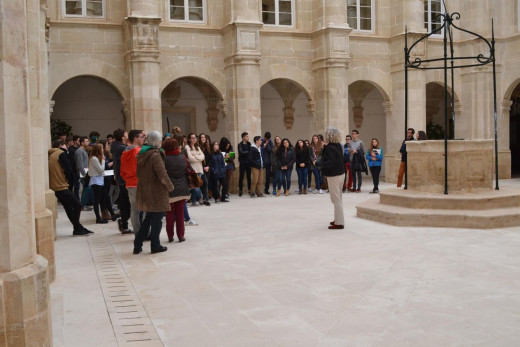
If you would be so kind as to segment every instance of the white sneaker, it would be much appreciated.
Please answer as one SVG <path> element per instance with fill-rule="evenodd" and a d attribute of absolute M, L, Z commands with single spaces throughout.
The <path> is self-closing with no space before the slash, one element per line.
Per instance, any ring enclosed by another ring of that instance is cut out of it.
<path fill-rule="evenodd" d="M 308 188 L 308 191 L 309 193 L 313 191 L 311 188 Z"/>
<path fill-rule="evenodd" d="M 319 192 L 321 194 L 323 194 L 324 193 L 322 189 L 320 189 Z"/>
<path fill-rule="evenodd" d="M 196 226 L 199 224 L 192 219 L 188 220 L 190 221 L 185 221 L 185 226 Z"/>
<path fill-rule="evenodd" d="M 319 192 L 316 188 L 313 192 L 314 194 L 318 194 Z"/>
<path fill-rule="evenodd" d="M 298 187 L 296 190 L 295 188 L 295 193 L 298 193 L 300 191 Z"/>

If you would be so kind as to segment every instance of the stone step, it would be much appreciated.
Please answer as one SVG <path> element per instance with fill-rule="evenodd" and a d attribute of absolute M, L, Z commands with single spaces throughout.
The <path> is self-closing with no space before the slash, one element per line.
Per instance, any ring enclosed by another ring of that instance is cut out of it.
<path fill-rule="evenodd" d="M 380 197 L 368 200 L 356 206 L 358 217 L 397 226 L 422 226 L 439 227 L 462 228 L 486 229 L 516 226 L 520 226 L 520 209 L 517 207 L 512 207 L 482 210 L 465 210 L 457 209 L 453 210 L 443 209 L 421 209 L 390 205 L 380 203 L 379 198 Z"/>
<path fill-rule="evenodd" d="M 420 209 L 464 210 L 484 210 L 515 207 L 520 209 L 520 190 L 506 187 L 499 190 L 488 190 L 479 192 L 463 193 L 453 193 L 446 195 L 445 194 L 431 193 L 394 188 L 385 190 L 380 193 L 380 200 L 381 204 Z"/>

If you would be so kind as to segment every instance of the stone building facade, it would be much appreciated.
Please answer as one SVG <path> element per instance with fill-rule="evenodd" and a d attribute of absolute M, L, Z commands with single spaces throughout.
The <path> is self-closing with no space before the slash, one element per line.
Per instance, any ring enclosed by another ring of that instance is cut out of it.
<path fill-rule="evenodd" d="M 434 16 L 442 9 L 442 0 L 362 0 L 283 0 L 209 1 L 205 0 L 81 1 L 54 0 L 47 3 L 50 28 L 49 57 L 49 94 L 54 106 L 52 117 L 65 120 L 71 124 L 75 133 L 88 134 L 93 124 L 87 120 L 95 119 L 99 131 L 104 135 L 119 126 L 166 130 L 178 124 L 188 132 L 204 132 L 216 139 L 226 136 L 237 144 L 243 131 L 261 135 L 267 130 L 295 141 L 323 131 L 326 126 L 335 125 L 345 133 L 357 127 L 366 143 L 374 136 L 382 142 L 386 155 L 384 168 L 386 181 L 394 181 L 399 161 L 398 149 L 404 136 L 404 32 L 407 25 L 410 41 L 438 25 Z M 519 31 L 518 0 L 482 1 L 476 6 L 473 2 L 450 0 L 446 2 L 448 11 L 462 13 L 458 25 L 491 38 L 491 18 L 495 18 L 495 35 L 497 43 L 497 62 L 500 177 L 511 177 L 511 154 L 510 133 L 518 134 L 518 121 L 510 128 L 510 104 L 517 94 L 520 77 L 516 49 Z M 494 137 L 491 66 L 456 71 L 455 80 L 455 138 L 484 139 Z M 443 76 L 441 71 L 411 71 L 410 76 L 410 126 L 425 131 L 429 122 L 443 128 Z M 484 48 L 466 35 L 455 32 L 456 51 L 460 56 Z M 442 55 L 442 37 L 432 37 L 416 53 L 424 58 Z M 92 95 L 96 84 L 104 84 L 112 89 L 113 99 Z"/>
<path fill-rule="evenodd" d="M 226 135 L 236 145 L 243 130 L 255 135 L 268 131 L 294 140 L 322 132 L 330 124 L 347 133 L 356 127 L 367 144 L 372 137 L 377 137 L 385 149 L 385 181 L 395 181 L 400 158 L 398 150 L 404 137 L 404 35 L 406 26 L 411 40 L 418 37 L 436 26 L 435 13 L 440 12 L 441 0 L 59 0 L 0 1 L 0 108 L 3 142 L 0 151 L 0 193 L 2 197 L 0 240 L 0 345 L 51 345 L 48 285 L 54 275 L 53 227 L 54 195 L 48 189 L 46 150 L 50 143 L 49 118 L 60 118 L 72 125 L 74 133 L 85 135 L 91 130 L 98 130 L 104 135 L 118 127 L 167 130 L 178 124 L 187 132 L 208 133 L 214 140 Z M 491 38 L 491 17 L 495 20 L 500 178 L 507 178 L 520 170 L 520 31 L 518 0 L 445 1 L 448 11 L 462 14 L 458 25 Z M 456 71 L 454 88 L 455 138 L 489 139 L 494 137 L 491 66 Z M 410 76 L 410 127 L 425 130 L 428 123 L 441 124 L 443 77 L 441 71 L 411 71 Z M 466 35 L 458 33 L 454 37 L 456 51 L 466 55 L 480 52 L 481 46 Z M 418 48 L 417 55 L 432 57 L 442 53 L 442 39 L 434 36 Z"/>

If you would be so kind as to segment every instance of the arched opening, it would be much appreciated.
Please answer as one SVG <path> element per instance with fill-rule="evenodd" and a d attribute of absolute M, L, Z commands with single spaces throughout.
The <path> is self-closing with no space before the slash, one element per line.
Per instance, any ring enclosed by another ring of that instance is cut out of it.
<path fill-rule="evenodd" d="M 51 119 L 58 119 L 67 123 L 72 127 L 72 133 L 79 135 L 86 136 L 92 131 L 96 131 L 100 133 L 102 138 L 111 133 L 118 128 L 124 128 L 127 109 L 126 105 L 117 89 L 107 81 L 97 77 L 91 76 L 78 76 L 66 81 L 57 89 L 52 98 L 54 103 L 51 115 Z"/>
<path fill-rule="evenodd" d="M 215 133 L 213 137 L 217 138 L 224 135 L 225 130 L 220 121 L 223 116 L 225 116 L 222 97 L 215 87 L 206 81 L 195 77 L 183 77 L 173 81 L 166 86 L 161 95 L 163 122 L 163 132 L 171 132 L 174 126 L 179 126 L 186 135 L 191 132 L 200 133 Z"/>
<path fill-rule="evenodd" d="M 428 139 L 434 140 L 435 139 L 444 139 L 445 129 L 445 111 L 444 92 L 444 88 L 441 84 L 434 82 L 426 84 L 426 115 L 427 133 Z M 453 139 L 454 135 L 453 131 L 454 127 L 453 121 L 451 117 L 453 107 L 451 103 L 451 93 L 448 91 L 448 139 Z"/>
<path fill-rule="evenodd" d="M 512 104 L 510 110 L 510 129 L 510 140 L 511 162 L 511 176 L 516 178 L 520 177 L 520 84 L 518 84 L 514 90 L 511 96 Z"/>
<path fill-rule="evenodd" d="M 273 136 L 287 137 L 293 143 L 299 139 L 310 139 L 315 132 L 315 126 L 313 116 L 313 111 L 308 94 L 300 85 L 288 79 L 272 79 L 261 87 L 261 126 L 262 136 L 267 131 L 271 132 Z"/>
<path fill-rule="evenodd" d="M 349 110 L 350 114 L 349 121 L 349 128 L 345 134 L 351 134 L 352 129 L 358 129 L 360 138 L 364 143 L 367 151 L 372 138 L 377 138 L 384 151 L 389 152 L 386 148 L 386 115 L 383 103 L 387 101 L 381 91 L 372 83 L 365 81 L 355 81 L 349 85 L 348 89 L 349 97 Z M 385 166 L 383 165 L 380 177 L 384 177 Z"/>

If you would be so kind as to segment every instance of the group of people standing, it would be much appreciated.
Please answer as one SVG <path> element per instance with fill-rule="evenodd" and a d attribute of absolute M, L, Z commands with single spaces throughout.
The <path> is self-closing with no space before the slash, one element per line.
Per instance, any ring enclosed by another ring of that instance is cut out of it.
<path fill-rule="evenodd" d="M 243 195 L 244 178 L 246 178 L 248 191 L 251 197 L 261 197 L 269 193 L 272 175 L 272 194 L 276 196 L 284 195 L 289 197 L 290 193 L 292 173 L 295 169 L 298 177 L 298 194 L 306 194 L 313 191 L 311 187 L 312 179 L 314 175 L 315 186 L 314 193 L 323 194 L 328 184 L 322 173 L 323 164 L 324 134 L 314 134 L 310 140 L 298 139 L 294 147 L 288 139 L 275 136 L 273 141 L 270 132 L 266 132 L 263 138 L 259 136 L 254 136 L 253 143 L 249 143 L 249 134 L 245 132 L 241 134 L 242 140 L 238 146 L 240 169 L 238 186 L 239 190 L 239 196 Z M 363 142 L 359 137 L 359 131 L 354 129 L 351 135 L 346 135 L 345 142 L 342 147 L 343 161 L 347 175 L 341 191 L 361 192 L 362 174 L 370 169 L 374 183 L 374 187 L 371 193 L 379 193 L 379 179 L 383 158 L 383 150 L 377 138 L 373 138 L 367 152 Z M 261 183 L 264 176 L 263 194 Z M 365 161 L 368 160 L 368 169 Z"/>
<path fill-rule="evenodd" d="M 321 175 L 321 158 L 323 147 L 323 135 L 313 135 L 311 143 L 307 140 L 297 140 L 296 147 L 292 145 L 289 139 L 276 136 L 272 140 L 270 132 L 266 132 L 263 138 L 259 136 L 253 137 L 253 143 L 249 143 L 249 134 L 245 132 L 241 134 L 242 140 L 238 145 L 240 167 L 239 178 L 239 196 L 243 196 L 243 186 L 245 177 L 250 197 L 261 197 L 265 194 L 270 194 L 271 177 L 272 175 L 272 194 L 277 197 L 281 195 L 290 196 L 291 176 L 295 166 L 298 177 L 298 194 L 306 194 L 312 191 L 311 184 L 313 173 L 315 178 L 315 193 L 323 194 L 322 185 L 323 181 Z M 265 176 L 265 182 L 262 181 Z"/>
<path fill-rule="evenodd" d="M 146 134 L 141 129 L 128 132 L 118 128 L 104 140 L 99 140 L 98 136 L 80 137 L 55 142 L 49 152 L 50 185 L 63 205 L 74 228 L 73 235 L 82 236 L 93 233 L 79 224 L 79 216 L 82 210 L 88 210 L 88 201 L 92 197 L 96 223 L 103 224 L 117 220 L 120 231 L 124 234 L 133 233 L 128 224 L 129 219 L 135 232 L 134 253 L 141 253 L 143 241 L 150 239 L 152 253 L 162 252 L 168 249 L 159 243 L 159 235 L 162 225 L 162 218 L 166 215 L 166 228 L 169 242 L 173 242 L 175 228 L 179 242 L 185 241 L 184 225 L 197 225 L 188 215 L 188 200 L 194 206 L 211 206 L 210 199 L 217 203 L 229 202 L 229 189 L 235 165 L 235 153 L 230 141 L 225 136 L 218 142 L 212 142 L 208 135 L 191 133 L 185 136 L 178 127 L 163 136 L 156 130 Z M 269 193 L 272 175 L 272 195 L 290 195 L 291 175 L 295 167 L 298 177 L 298 194 L 306 194 L 311 191 L 311 181 L 314 174 L 315 186 L 314 193 L 322 193 L 326 185 L 335 207 L 335 219 L 328 227 L 332 229 L 343 228 L 341 192 L 361 192 L 362 174 L 370 169 L 374 186 L 371 193 L 379 193 L 379 179 L 384 154 L 378 139 L 373 137 L 367 150 L 356 129 L 345 137 L 345 143 L 341 145 L 338 130 L 330 126 L 324 134 L 313 135 L 311 141 L 299 139 L 293 147 L 289 139 L 276 136 L 272 139 L 269 131 L 263 136 L 255 136 L 250 144 L 248 132 L 241 133 L 242 141 L 238 144 L 239 174 L 239 196 L 243 196 L 243 182 L 245 177 L 250 197 L 261 197 Z M 113 185 L 118 193 L 117 202 L 119 213 L 113 210 Z M 406 163 L 406 139 L 401 148 L 402 162 Z M 404 172 L 402 164 L 398 176 L 398 186 L 400 186 Z M 411 127 L 408 131 L 407 140 L 412 140 L 415 132 Z M 419 132 L 418 139 L 425 139 L 425 132 Z M 81 200 L 78 193 L 80 183 L 83 187 Z M 105 174 L 113 169 L 113 176 Z"/>

